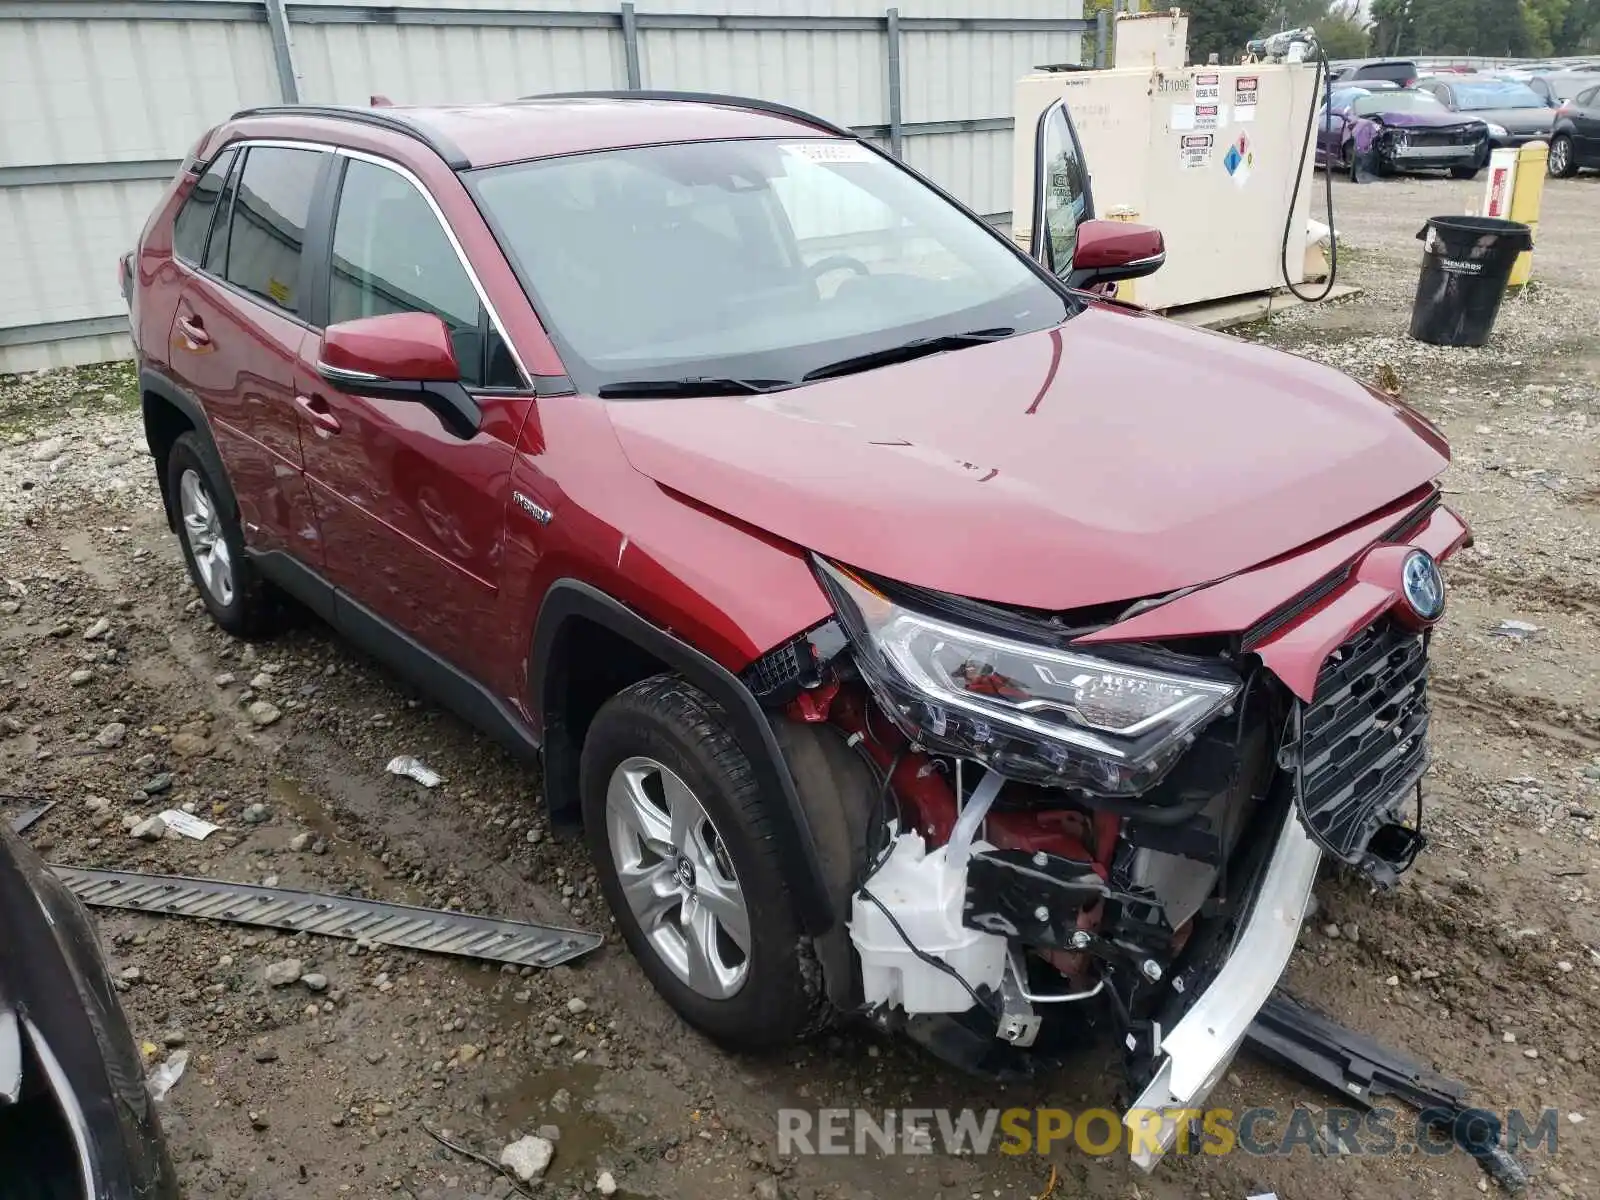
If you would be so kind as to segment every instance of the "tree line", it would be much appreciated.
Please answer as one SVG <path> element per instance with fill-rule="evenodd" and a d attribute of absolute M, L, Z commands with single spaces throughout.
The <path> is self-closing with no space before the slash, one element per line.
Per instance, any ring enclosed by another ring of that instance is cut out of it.
<path fill-rule="evenodd" d="M 1328 57 L 1476 55 L 1502 57 L 1540 57 L 1600 53 L 1600 0 L 1371 0 L 1370 19 L 1363 19 L 1354 0 L 1178 0 L 1189 17 L 1190 61 L 1204 63 L 1213 52 L 1224 63 L 1237 61 L 1248 40 L 1285 28 L 1314 27 Z M 1085 0 L 1085 16 L 1112 7 L 1112 0 Z"/>

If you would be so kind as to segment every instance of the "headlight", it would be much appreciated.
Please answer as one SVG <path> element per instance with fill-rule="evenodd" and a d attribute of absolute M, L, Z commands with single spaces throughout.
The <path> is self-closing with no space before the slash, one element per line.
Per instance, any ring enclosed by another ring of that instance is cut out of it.
<path fill-rule="evenodd" d="M 817 573 L 854 645 L 858 667 L 884 708 L 908 736 L 927 746 L 977 759 L 1011 776 L 1038 783 L 1116 795 L 1136 795 L 1156 784 L 1191 742 L 1193 733 L 1228 707 L 1241 686 L 1236 674 L 1198 662 L 1192 675 L 1034 644 L 953 624 L 904 607 L 842 568 L 818 559 Z"/>
<path fill-rule="evenodd" d="M 1506 128 L 1496 123 L 1487 123 L 1487 128 L 1488 134 L 1492 137 L 1503 137 L 1508 136 L 1508 132 Z"/>

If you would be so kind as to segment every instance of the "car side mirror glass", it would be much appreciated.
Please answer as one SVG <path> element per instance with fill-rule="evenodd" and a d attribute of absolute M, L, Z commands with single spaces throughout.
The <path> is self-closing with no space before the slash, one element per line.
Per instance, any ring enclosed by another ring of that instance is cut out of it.
<path fill-rule="evenodd" d="M 1160 231 L 1150 226 L 1112 220 L 1089 220 L 1079 226 L 1068 285 L 1081 289 L 1147 276 L 1159 269 L 1165 261 L 1164 239 Z"/>
<path fill-rule="evenodd" d="M 357 396 L 420 402 L 436 412 L 451 432 L 469 439 L 481 425 L 481 408 L 461 384 L 461 372 L 448 326 L 434 313 L 400 312 L 336 323 L 325 328 L 319 349 L 317 368 L 322 378 L 336 389 Z"/>

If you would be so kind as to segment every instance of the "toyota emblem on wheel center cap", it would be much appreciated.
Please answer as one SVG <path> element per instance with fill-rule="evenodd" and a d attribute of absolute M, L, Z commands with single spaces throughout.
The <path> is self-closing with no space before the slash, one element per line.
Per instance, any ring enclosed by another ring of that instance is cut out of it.
<path fill-rule="evenodd" d="M 696 874 L 694 866 L 686 855 L 680 855 L 675 865 L 675 874 L 682 887 L 690 891 L 694 890 L 696 882 Z"/>
<path fill-rule="evenodd" d="M 1406 557 L 1401 572 L 1402 592 L 1407 603 L 1419 619 L 1430 622 L 1438 619 L 1445 606 L 1445 592 L 1443 579 L 1436 562 L 1428 552 L 1418 549 Z"/>

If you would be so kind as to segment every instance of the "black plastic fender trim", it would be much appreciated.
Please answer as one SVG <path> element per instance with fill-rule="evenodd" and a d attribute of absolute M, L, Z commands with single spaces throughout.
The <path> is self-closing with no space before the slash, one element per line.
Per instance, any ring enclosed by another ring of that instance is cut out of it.
<path fill-rule="evenodd" d="M 634 643 L 712 697 L 726 712 L 738 744 L 749 759 L 763 793 L 772 803 L 780 863 L 803 930 L 815 938 L 836 924 L 813 833 L 767 714 L 741 680 L 691 645 L 655 625 L 604 592 L 578 580 L 567 578 L 556 581 L 547 592 L 536 620 L 529 665 L 529 693 L 535 703 L 544 732 L 546 797 L 553 810 L 567 808 L 576 796 L 551 795 L 558 788 L 575 787 L 577 749 L 566 734 L 560 711 L 546 702 L 550 665 L 566 624 L 575 619 L 588 620 Z"/>
<path fill-rule="evenodd" d="M 137 373 L 147 446 L 153 457 L 156 449 L 151 440 L 151 432 L 144 399 L 146 395 L 155 395 L 182 413 L 197 433 L 209 443 L 216 460 L 222 467 L 224 477 L 221 482 L 228 493 L 226 500 L 234 513 L 238 511 L 236 495 L 227 472 L 227 466 L 218 448 L 202 406 L 196 399 L 166 376 L 148 367 L 141 367 Z M 167 481 L 163 463 L 156 461 L 154 468 L 170 528 L 177 533 L 176 512 L 168 495 Z"/>

